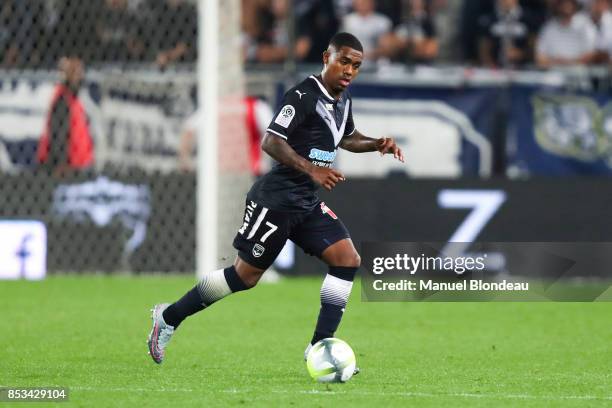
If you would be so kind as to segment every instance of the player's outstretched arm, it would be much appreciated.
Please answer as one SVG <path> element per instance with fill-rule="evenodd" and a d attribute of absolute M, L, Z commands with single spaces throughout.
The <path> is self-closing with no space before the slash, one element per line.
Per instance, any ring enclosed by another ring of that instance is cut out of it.
<path fill-rule="evenodd" d="M 263 151 L 268 154 L 277 161 L 287 166 L 310 176 L 314 182 L 330 191 L 334 188 L 337 183 L 346 179 L 339 171 L 334 169 L 316 166 L 301 156 L 282 138 L 276 135 L 270 133 L 266 133 L 262 146 Z"/>
<path fill-rule="evenodd" d="M 404 157 L 402 151 L 397 145 L 393 138 L 383 138 L 375 139 L 365 136 L 356 130 L 351 136 L 345 136 L 341 141 L 339 145 L 341 148 L 354 153 L 359 153 L 379 151 L 381 155 L 388 154 L 393 154 L 394 157 L 404 163 Z"/>

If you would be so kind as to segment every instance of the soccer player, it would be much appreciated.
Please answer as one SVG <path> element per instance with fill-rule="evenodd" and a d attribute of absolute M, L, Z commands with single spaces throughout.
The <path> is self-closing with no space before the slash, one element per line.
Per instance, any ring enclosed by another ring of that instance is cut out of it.
<path fill-rule="evenodd" d="M 402 152 L 392 138 L 369 138 L 357 131 L 353 122 L 351 97 L 346 91 L 350 83 L 357 77 L 363 58 L 363 48 L 357 38 L 348 33 L 339 33 L 332 38 L 327 49 L 323 54 L 323 68 L 321 74 L 311 76 L 287 92 L 264 137 L 262 149 L 277 161 L 271 171 L 257 181 L 247 194 L 244 221 L 232 243 L 239 253 L 233 265 L 208 273 L 180 299 L 172 304 L 156 304 L 152 311 L 153 327 L 148 339 L 149 353 L 156 363 L 162 363 L 169 340 L 185 318 L 208 307 L 228 295 L 254 287 L 264 272 L 274 261 L 289 238 L 307 253 L 317 256 L 330 267 L 320 290 L 321 307 L 313 336 L 305 352 L 305 357 L 311 346 L 321 339 L 332 337 L 339 325 L 351 291 L 354 277 L 360 265 L 360 259 L 344 223 L 315 195 L 319 185 L 330 191 L 346 177 L 332 167 L 338 147 L 356 153 L 377 151 L 383 154 L 391 154 L 400 161 L 404 161 Z"/>

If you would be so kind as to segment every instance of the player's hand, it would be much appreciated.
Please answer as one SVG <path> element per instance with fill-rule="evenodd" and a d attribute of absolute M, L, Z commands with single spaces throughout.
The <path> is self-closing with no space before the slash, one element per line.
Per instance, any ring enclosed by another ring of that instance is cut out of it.
<path fill-rule="evenodd" d="M 335 187 L 338 182 L 345 181 L 344 175 L 338 171 L 334 169 L 323 167 L 314 166 L 310 173 L 310 177 L 312 178 L 314 182 L 323 187 L 327 190 L 330 191 Z"/>
<path fill-rule="evenodd" d="M 384 137 L 378 139 L 377 142 L 376 148 L 382 155 L 387 154 L 393 154 L 394 158 L 398 159 L 399 161 L 404 162 L 404 158 L 403 154 L 401 150 L 397 145 L 393 138 Z"/>

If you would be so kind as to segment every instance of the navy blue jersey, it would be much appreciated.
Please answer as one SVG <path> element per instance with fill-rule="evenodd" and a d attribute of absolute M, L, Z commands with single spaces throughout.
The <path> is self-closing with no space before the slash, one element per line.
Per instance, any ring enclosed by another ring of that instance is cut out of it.
<path fill-rule="evenodd" d="M 318 77 L 310 76 L 285 94 L 280 107 L 268 128 L 268 132 L 282 138 L 301 156 L 318 166 L 331 167 L 336 156 L 336 152 L 342 138 L 353 133 L 355 129 L 352 116 L 351 98 L 348 92 L 344 92 L 338 100 L 334 99 L 325 88 Z M 254 184 L 248 194 L 248 198 L 272 210 L 292 212 L 311 211 L 317 204 L 319 200 L 316 194 L 317 186 L 308 175 L 276 162 L 270 172 L 264 176 Z"/>

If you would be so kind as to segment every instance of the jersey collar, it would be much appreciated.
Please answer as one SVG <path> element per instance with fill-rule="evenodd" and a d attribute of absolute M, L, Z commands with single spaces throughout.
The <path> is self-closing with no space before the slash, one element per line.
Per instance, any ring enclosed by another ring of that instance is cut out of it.
<path fill-rule="evenodd" d="M 319 80 L 316 76 L 312 75 L 309 78 L 313 79 L 320 89 L 324 96 L 333 102 L 335 100 L 329 93 L 322 83 Z"/>

